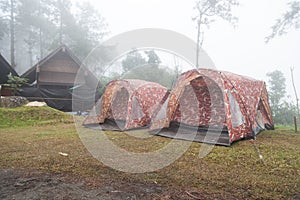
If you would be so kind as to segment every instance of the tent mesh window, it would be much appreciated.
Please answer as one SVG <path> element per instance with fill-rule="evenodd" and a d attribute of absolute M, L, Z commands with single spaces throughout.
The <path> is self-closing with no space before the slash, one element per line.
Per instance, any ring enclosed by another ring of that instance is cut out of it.
<path fill-rule="evenodd" d="M 230 91 L 227 92 L 228 96 L 230 105 L 230 109 L 232 124 L 233 128 L 235 128 L 243 124 L 244 122 L 244 118 L 239 106 L 238 102 L 237 101 L 233 96 Z"/>

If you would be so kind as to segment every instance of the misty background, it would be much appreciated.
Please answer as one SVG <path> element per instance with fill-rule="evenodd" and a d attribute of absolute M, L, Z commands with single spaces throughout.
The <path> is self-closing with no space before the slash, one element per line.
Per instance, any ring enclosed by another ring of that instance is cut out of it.
<path fill-rule="evenodd" d="M 231 26 L 228 22 L 221 20 L 217 20 L 205 31 L 203 48 L 213 60 L 219 70 L 225 70 L 263 80 L 267 82 L 267 73 L 275 70 L 279 70 L 283 72 L 286 78 L 287 90 L 290 95 L 294 98 L 290 75 L 290 67 L 294 67 L 296 75 L 300 73 L 300 61 L 299 57 L 300 47 L 300 30 L 290 29 L 287 34 L 277 37 L 266 43 L 266 37 L 272 33 L 271 27 L 275 24 L 276 20 L 282 16 L 288 9 L 287 0 L 239 0 L 240 5 L 233 9 L 233 14 L 239 19 L 236 27 Z M 196 24 L 192 19 L 195 15 L 194 5 L 196 1 L 192 0 L 183 1 L 161 0 L 122 0 L 124 1 L 113 0 L 109 1 L 105 0 L 90 1 L 100 10 L 109 26 L 110 36 L 134 29 L 143 28 L 161 28 L 173 30 L 185 35 L 196 42 L 197 33 Z M 300 87 L 300 79 L 296 79 L 296 85 Z"/>
<path fill-rule="evenodd" d="M 299 26 L 300 1 L 274 0 L 198 0 L 177 1 L 167 0 L 87 0 L 83 1 L 77 0 L 0 0 L 0 52 L 11 64 L 20 75 L 55 49 L 61 44 L 66 44 L 82 62 L 96 46 L 101 47 L 102 42 L 118 34 L 140 28 L 159 28 L 172 30 L 182 34 L 197 42 L 198 36 L 202 47 L 212 59 L 218 70 L 228 71 L 262 80 L 268 83 L 270 78 L 267 74 L 276 70 L 281 71 L 286 79 L 286 87 L 287 95 L 283 97 L 289 102 L 295 104 L 295 98 L 291 79 L 290 68 L 294 67 L 295 82 L 296 88 L 300 86 L 299 72 L 300 61 L 299 57 L 300 47 Z M 157 67 L 157 74 L 163 71 L 167 78 L 190 68 L 184 60 L 156 51 L 149 56 L 146 52 L 138 52 L 134 58 L 130 55 L 125 56 L 116 62 L 115 69 L 109 73 L 103 71 L 100 66 L 112 50 L 107 47 L 97 48 L 100 57 L 95 57 L 86 64 L 92 71 L 96 71 L 97 78 L 104 74 L 112 78 L 125 75 L 128 68 L 124 64 L 134 67 L 135 64 L 145 64 L 165 66 L 165 70 Z M 212 21 L 204 20 L 199 33 L 197 29 L 199 13 L 196 7 L 197 2 L 201 2 L 200 7 L 204 5 L 233 5 L 215 13 Z M 281 34 L 274 27 L 292 7 L 294 21 L 290 20 L 291 27 L 283 28 L 286 34 Z M 14 30 L 14 58 L 11 57 L 11 30 Z M 127 74 L 127 78 L 136 76 Z M 153 61 L 155 55 L 159 58 Z"/>

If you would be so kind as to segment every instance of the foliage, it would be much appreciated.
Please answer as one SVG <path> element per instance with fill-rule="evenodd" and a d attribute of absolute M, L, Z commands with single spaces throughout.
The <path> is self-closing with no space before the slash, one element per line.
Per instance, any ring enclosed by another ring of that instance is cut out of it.
<path fill-rule="evenodd" d="M 18 26 L 17 28 L 19 33 L 17 38 L 23 38 L 24 44 L 28 51 L 29 63 L 31 67 L 36 58 L 41 59 L 45 56 L 45 52 L 48 52 L 48 49 L 52 42 L 52 40 L 55 36 L 55 25 L 51 16 L 52 15 L 51 6 L 52 1 L 38 0 L 20 0 L 19 13 L 18 18 Z"/>
<path fill-rule="evenodd" d="M 0 18 L 0 40 L 5 36 L 3 35 L 7 34 L 7 25 L 4 20 L 3 21 L 1 15 Z"/>
<path fill-rule="evenodd" d="M 277 116 L 275 118 L 275 122 L 277 122 L 277 124 L 286 125 L 293 125 L 293 119 L 297 112 L 296 111 L 296 106 L 291 103 L 285 101 L 280 105 Z"/>
<path fill-rule="evenodd" d="M 26 78 L 22 78 L 17 76 L 9 75 L 8 77 L 7 84 L 3 84 L 3 85 L 8 87 L 12 90 L 13 94 L 16 94 L 16 92 L 21 92 L 22 90 L 22 88 L 21 87 L 28 84 L 28 79 Z"/>
<path fill-rule="evenodd" d="M 170 89 L 172 88 L 173 84 L 176 80 L 175 81 L 176 75 L 175 77 L 175 72 L 171 71 L 172 70 L 167 70 L 167 68 L 164 68 L 160 66 L 148 64 L 143 66 L 142 66 L 135 68 L 135 69 L 128 72 L 123 75 L 123 78 L 130 79 L 137 79 L 154 82 L 158 83 Z"/>
<path fill-rule="evenodd" d="M 136 50 L 134 50 L 129 53 L 128 53 L 126 57 L 122 62 L 122 67 L 124 72 L 122 78 L 131 79 L 139 79 L 158 83 L 168 88 L 172 88 L 174 82 L 177 74 L 176 74 L 174 70 L 172 70 L 166 67 L 160 66 L 158 65 L 162 62 L 160 58 L 154 50 L 151 50 L 142 52 L 142 53 Z"/>
<path fill-rule="evenodd" d="M 102 39 L 108 32 L 105 30 L 107 26 L 104 19 L 96 8 L 88 2 L 82 2 L 76 7 L 80 8 L 78 12 L 79 13 L 75 15 L 77 19 L 78 26 L 83 30 L 85 35 L 85 39 L 89 41 L 94 45 L 98 45 L 98 42 L 102 40 Z M 100 30 L 99 26 L 100 27 L 102 28 Z M 90 31 L 85 31 L 88 30 Z"/>
<path fill-rule="evenodd" d="M 269 94 L 270 104 L 275 124 L 285 125 L 289 125 L 293 124 L 293 116 L 295 116 L 296 112 L 296 107 L 291 103 L 286 100 L 286 87 L 285 82 L 286 80 L 283 73 L 281 71 L 276 70 L 274 71 L 267 74 L 269 78 L 269 82 L 268 80 L 269 86 Z"/>
<path fill-rule="evenodd" d="M 275 24 L 272 27 L 272 33 L 268 36 L 266 38 L 266 42 L 268 42 L 273 38 L 278 35 L 280 36 L 287 33 L 287 31 L 293 28 L 297 29 L 300 28 L 300 1 L 292 1 L 288 3 L 289 10 L 286 11 L 281 17 L 282 18 L 277 19 Z"/>
<path fill-rule="evenodd" d="M 140 66 L 142 66 L 146 64 L 146 60 L 145 59 L 142 55 L 141 53 L 136 50 L 132 50 L 134 51 L 129 52 L 126 57 L 122 62 L 122 66 L 125 73 L 131 71 L 131 70 L 136 68 Z"/>
<path fill-rule="evenodd" d="M 159 57 L 155 52 L 154 50 L 149 50 L 151 51 L 145 51 L 144 53 L 147 55 L 148 59 L 147 63 L 149 64 L 158 66 L 161 62 L 160 58 Z"/>
<path fill-rule="evenodd" d="M 100 93 L 101 97 L 104 92 L 105 92 L 106 86 L 109 82 L 113 80 L 118 78 L 119 77 L 111 76 L 112 77 L 101 76 L 99 82 L 100 85 L 101 83 L 101 87 L 99 87 L 97 91 L 99 95 Z"/>
<path fill-rule="evenodd" d="M 280 71 L 277 70 L 269 73 L 267 73 L 268 78 L 269 76 L 269 90 L 271 105 L 279 105 L 284 97 L 286 93 L 286 87 L 285 82 L 286 80 L 283 73 Z"/>
<path fill-rule="evenodd" d="M 210 24 L 216 20 L 216 18 L 220 18 L 231 23 L 235 24 L 238 20 L 236 16 L 235 18 L 232 13 L 232 7 L 240 5 L 239 4 L 237 0 L 198 0 L 194 8 L 195 9 L 197 13 L 196 17 L 192 18 L 198 23 L 196 24 L 204 25 L 208 27 L 209 27 Z"/>

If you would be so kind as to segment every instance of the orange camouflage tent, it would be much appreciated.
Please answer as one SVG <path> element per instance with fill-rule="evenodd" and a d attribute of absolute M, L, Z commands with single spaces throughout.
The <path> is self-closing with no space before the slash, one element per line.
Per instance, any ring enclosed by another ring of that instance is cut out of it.
<path fill-rule="evenodd" d="M 126 79 L 124 80 L 114 80 L 107 84 L 106 90 L 89 115 L 84 122 L 85 126 L 96 126 L 101 129 L 106 130 L 121 130 L 121 131 L 149 126 L 153 117 L 161 104 L 165 101 L 168 94 L 168 89 L 156 83 L 141 80 L 131 79 Z"/>
<path fill-rule="evenodd" d="M 208 69 L 194 69 L 184 73 L 179 77 L 175 86 L 159 112 L 152 120 L 151 133 L 163 136 L 202 142 L 225 145 L 229 146 L 232 142 L 246 138 L 254 138 L 261 130 L 274 128 L 265 82 L 227 72 L 219 71 Z"/>

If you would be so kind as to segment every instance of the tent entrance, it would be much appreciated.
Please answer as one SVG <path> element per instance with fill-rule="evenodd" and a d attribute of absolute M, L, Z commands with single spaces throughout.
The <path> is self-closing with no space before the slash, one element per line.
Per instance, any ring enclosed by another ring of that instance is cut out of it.
<path fill-rule="evenodd" d="M 223 93 L 221 89 L 215 81 L 205 76 L 200 76 L 190 81 L 187 85 L 183 86 L 177 100 L 178 103 L 176 108 L 172 108 L 174 110 L 169 127 L 161 130 L 156 134 L 168 137 L 216 144 L 229 145 L 229 135 L 226 120 L 226 114 Z"/>
<path fill-rule="evenodd" d="M 98 124 L 100 123 L 86 124 L 84 125 L 85 127 L 90 128 L 96 130 L 107 130 L 118 131 L 122 131 L 122 127 L 125 127 L 125 123 L 127 122 L 119 120 L 118 121 L 111 119 L 105 119 L 104 123 Z"/>
<path fill-rule="evenodd" d="M 171 138 L 186 140 L 191 141 L 202 142 L 210 144 L 217 144 L 229 146 L 229 136 L 228 131 L 226 126 L 222 127 L 216 127 L 198 126 L 198 127 L 180 123 L 176 122 L 171 122 L 169 127 L 168 128 L 164 128 L 158 131 L 150 131 L 150 134 L 158 135 Z"/>
<path fill-rule="evenodd" d="M 172 117 L 171 121 L 186 124 L 192 126 L 200 127 L 204 126 L 214 126 L 221 127 L 226 125 L 226 114 L 223 93 L 217 84 L 212 79 L 202 76 L 191 80 L 189 84 L 184 87 L 182 92 L 178 99 L 178 105 Z"/>
<path fill-rule="evenodd" d="M 129 94 L 127 90 L 123 87 L 117 91 L 115 92 L 109 111 L 108 118 L 113 119 L 117 121 L 119 120 L 126 121 L 127 111 L 128 113 L 128 108 Z"/>

